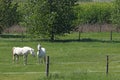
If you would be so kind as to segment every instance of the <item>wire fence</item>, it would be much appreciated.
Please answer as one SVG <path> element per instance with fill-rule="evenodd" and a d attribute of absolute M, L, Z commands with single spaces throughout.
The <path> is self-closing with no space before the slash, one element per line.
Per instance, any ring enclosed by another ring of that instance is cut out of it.
<path fill-rule="evenodd" d="M 116 55 L 112 54 L 114 55 L 107 55 L 106 57 L 106 61 L 105 62 L 93 61 L 89 62 L 91 61 L 85 62 L 65 62 L 51 63 L 53 64 L 49 63 L 51 64 L 47 63 L 46 66 L 46 70 L 43 72 L 44 71 L 40 72 L 41 71 L 35 72 L 31 71 L 25 72 L 0 72 L 0 74 L 12 74 L 10 75 L 15 74 L 47 74 L 48 77 L 49 74 L 58 73 L 64 73 L 64 71 L 61 71 L 61 67 L 64 66 L 62 67 L 67 67 L 65 68 L 64 69 L 68 69 L 66 68 L 70 66 L 77 68 L 76 69 L 76 70 L 79 69 L 83 69 L 83 70 L 80 71 L 82 72 L 84 72 L 84 70 L 88 73 L 106 73 L 107 76 L 109 73 L 120 73 L 120 59 L 119 61 L 120 55 Z M 49 71 L 49 68 L 47 66 L 55 68 L 53 67 L 57 65 L 58 67 L 59 65 L 59 70 L 58 71 L 52 70 Z M 101 66 L 99 67 L 104 69 L 99 69 L 98 66 Z M 86 66 L 84 69 L 83 68 L 84 66 L 85 64 Z M 77 67 L 74 66 L 77 65 Z M 67 71 L 65 70 L 66 72 L 67 74 Z M 73 71 L 75 70 L 70 70 Z M 86 67 L 86 71 L 85 69 Z M 97 69 L 94 69 L 95 68 Z M 81 70 L 78 70 L 79 71 Z"/>

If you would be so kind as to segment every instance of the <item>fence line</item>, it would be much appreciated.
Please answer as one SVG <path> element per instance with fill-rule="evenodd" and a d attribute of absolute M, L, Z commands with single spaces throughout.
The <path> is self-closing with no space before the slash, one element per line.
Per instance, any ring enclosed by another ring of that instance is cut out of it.
<path fill-rule="evenodd" d="M 15 74 L 45 74 L 47 72 L 0 72 L 0 74 L 12 74 L 10 75 Z M 52 73 L 61 73 L 59 72 L 49 72 Z"/>
<path fill-rule="evenodd" d="M 88 63 L 88 64 L 101 63 L 105 63 L 105 61 L 95 61 L 97 62 L 93 61 L 84 61 L 86 62 L 82 61 L 80 62 L 56 62 L 58 63 L 54 62 L 50 62 L 50 64 L 64 64 L 62 65 L 67 64 L 84 64 Z M 111 63 L 120 63 L 120 60 L 116 61 L 117 60 L 113 61 L 108 61 Z M 9 64 L 11 63 L 0 63 L 0 64 L 5 65 L 11 65 L 13 63 Z M 32 63 L 34 66 L 34 64 L 38 65 L 38 63 Z M 20 65 L 19 63 L 18 65 Z M 29 66 L 29 63 L 28 64 Z"/>
<path fill-rule="evenodd" d="M 51 64 L 61 64 L 65 65 L 66 63 L 66 65 L 71 64 L 80 64 L 93 63 L 102 63 L 100 62 L 96 62 L 92 61 L 94 62 L 90 61 L 92 62 L 62 62 L 54 63 L 54 62 Z"/>
<path fill-rule="evenodd" d="M 47 56 L 46 59 L 46 75 L 48 78 L 49 74 L 49 59 L 50 61 L 49 56 Z"/>
<path fill-rule="evenodd" d="M 60 71 L 56 72 L 49 72 L 49 56 L 47 56 L 46 62 L 47 60 L 46 65 L 46 71 L 44 72 L 0 72 L 0 74 L 45 74 L 46 72 L 46 77 L 47 75 L 48 77 L 49 73 L 61 73 Z M 96 71 L 92 70 L 88 70 L 85 72 L 92 73 L 105 73 L 106 72 L 106 75 L 108 75 L 109 71 L 109 63 L 114 62 L 120 62 L 120 61 L 112 61 L 110 62 L 109 58 L 110 59 L 108 55 L 107 54 L 106 58 L 106 71 Z M 77 64 L 90 63 L 94 63 L 92 64 L 97 63 L 105 63 L 105 62 L 101 61 L 103 62 L 96 62 L 98 61 L 94 62 L 95 61 L 91 62 L 93 61 L 88 62 L 90 61 L 86 62 L 67 62 L 55 63 L 52 64 Z M 110 71 L 112 74 L 112 72 L 119 73 L 120 73 L 120 71 Z M 61 72 L 63 73 L 65 73 L 65 72 Z M 84 71 L 79 71 L 82 72 Z"/>
<path fill-rule="evenodd" d="M 106 75 L 108 75 L 109 71 L 109 56 L 107 54 L 106 59 Z"/>
<path fill-rule="evenodd" d="M 45 74 L 47 72 L 0 72 L 0 74 L 8 75 L 12 75 L 19 74 L 17 75 L 24 74 Z M 105 71 L 95 71 L 90 70 L 86 71 L 86 73 L 105 73 Z M 53 72 L 49 72 L 50 74 L 54 74 L 63 73 L 61 74 L 66 73 L 70 73 L 68 72 L 64 72 L 57 71 Z M 120 73 L 120 71 L 110 71 L 110 73 Z M 82 71 L 79 73 L 83 72 L 85 71 Z"/>

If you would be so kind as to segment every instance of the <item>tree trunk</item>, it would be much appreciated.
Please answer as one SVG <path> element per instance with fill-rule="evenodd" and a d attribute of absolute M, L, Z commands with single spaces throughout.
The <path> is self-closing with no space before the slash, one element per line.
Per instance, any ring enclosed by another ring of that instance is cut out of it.
<path fill-rule="evenodd" d="M 112 31 L 110 31 L 110 39 L 112 42 Z"/>
<path fill-rule="evenodd" d="M 0 26 L 0 34 L 2 34 L 2 26 Z"/>
<path fill-rule="evenodd" d="M 102 25 L 100 23 L 100 27 L 99 32 L 103 31 L 102 30 Z"/>
<path fill-rule="evenodd" d="M 51 41 L 54 41 L 54 32 L 52 31 L 51 37 Z"/>

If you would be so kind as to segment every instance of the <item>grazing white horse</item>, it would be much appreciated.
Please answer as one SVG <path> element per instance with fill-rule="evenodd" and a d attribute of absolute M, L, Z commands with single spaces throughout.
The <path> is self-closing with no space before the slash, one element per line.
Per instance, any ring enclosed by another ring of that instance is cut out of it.
<path fill-rule="evenodd" d="M 45 48 L 41 47 L 41 45 L 39 43 L 37 47 L 38 49 L 37 53 L 38 63 L 41 63 L 44 59 L 44 64 L 46 61 L 46 53 Z"/>
<path fill-rule="evenodd" d="M 18 62 L 19 58 L 19 56 L 23 56 L 24 60 L 24 65 L 28 64 L 27 63 L 27 57 L 29 53 L 33 56 L 35 56 L 34 49 L 29 47 L 21 47 L 23 48 L 19 47 L 13 47 L 13 60 L 15 63 L 15 57 L 17 62 Z"/>

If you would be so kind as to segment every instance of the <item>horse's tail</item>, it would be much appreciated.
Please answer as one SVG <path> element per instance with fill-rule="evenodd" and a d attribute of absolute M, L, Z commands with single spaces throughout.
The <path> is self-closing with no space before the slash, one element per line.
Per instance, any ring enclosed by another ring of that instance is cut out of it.
<path fill-rule="evenodd" d="M 15 47 L 12 48 L 12 52 L 13 62 L 15 60 L 14 55 L 14 51 Z"/>
<path fill-rule="evenodd" d="M 14 56 L 14 51 L 15 47 L 13 47 L 12 49 L 12 53 Z"/>

